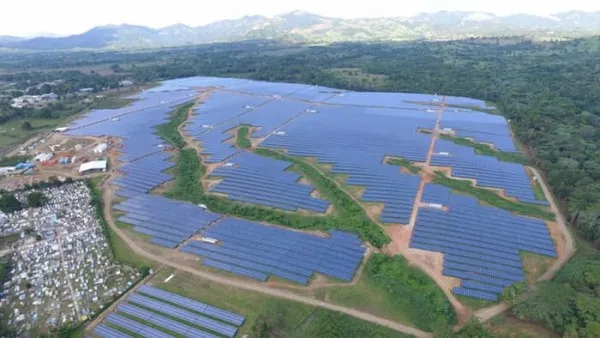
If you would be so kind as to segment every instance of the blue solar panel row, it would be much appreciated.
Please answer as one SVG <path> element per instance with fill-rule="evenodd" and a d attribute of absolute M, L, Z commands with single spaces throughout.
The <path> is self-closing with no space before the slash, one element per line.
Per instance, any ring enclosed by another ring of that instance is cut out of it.
<path fill-rule="evenodd" d="M 488 300 L 496 301 L 503 289 L 515 282 L 525 280 L 519 251 L 527 251 L 556 258 L 554 245 L 546 225 L 542 220 L 518 216 L 501 209 L 479 205 L 477 200 L 470 197 L 453 194 L 450 189 L 440 185 L 426 184 L 422 198 L 423 202 L 440 204 L 448 208 L 448 211 L 423 208 L 419 209 L 416 224 L 411 237 L 410 247 L 444 253 L 444 275 L 462 279 L 462 286 L 453 290 L 457 294 Z"/>
<path fill-rule="evenodd" d="M 509 126 L 505 118 L 499 115 L 495 115 L 472 111 L 454 111 L 448 107 L 444 112 L 440 125 L 441 128 L 448 128 L 455 131 L 455 136 L 472 138 L 477 142 L 492 144 L 498 150 L 509 152 L 518 152 L 513 141 Z"/>
<path fill-rule="evenodd" d="M 171 338 L 174 336 L 153 328 L 134 320 L 116 313 L 112 313 L 107 316 L 105 321 L 106 323 L 126 330 L 134 334 L 144 337 Z"/>
<path fill-rule="evenodd" d="M 266 279 L 269 274 L 301 284 L 307 284 L 314 272 L 348 281 L 352 280 L 353 276 L 361 261 L 365 250 L 356 236 L 337 231 L 332 233 L 330 237 L 326 238 L 290 231 L 233 218 L 225 218 L 201 233 L 205 236 L 219 240 L 222 244 L 218 245 L 195 241 L 190 242 L 181 250 L 204 257 L 203 264 L 238 274 L 234 269 L 242 269 L 244 275 L 261 281 Z"/>
<path fill-rule="evenodd" d="M 152 237 L 152 243 L 167 247 L 172 248 L 184 240 L 219 218 L 219 215 L 208 212 L 202 208 L 191 204 L 173 200 L 158 196 L 152 195 L 142 195 L 140 194 L 114 206 L 114 209 L 125 213 L 119 217 L 119 221 L 134 225 L 134 230 Z"/>
<path fill-rule="evenodd" d="M 118 330 L 112 328 L 103 324 L 99 324 L 94 328 L 93 333 L 94 335 L 99 337 L 102 338 L 133 338 L 133 337 Z"/>
<path fill-rule="evenodd" d="M 139 294 L 134 294 L 128 298 L 128 302 L 132 303 L 175 318 L 226 336 L 229 337 L 233 337 L 237 331 L 236 327 L 230 325 L 224 324 L 219 321 L 188 311 L 172 305 L 167 304 Z"/>
<path fill-rule="evenodd" d="M 117 314 L 125 314 L 152 324 L 168 331 L 187 337 L 210 338 L 217 338 L 217 336 L 184 324 L 180 322 L 147 310 L 145 310 L 139 307 L 128 304 L 121 304 L 117 309 Z"/>
<path fill-rule="evenodd" d="M 198 87 L 216 87 L 198 109 L 185 130 L 200 141 L 209 162 L 218 162 L 245 156 L 226 143 L 232 129 L 242 124 L 256 125 L 252 137 L 266 138 L 262 145 L 287 150 L 290 155 L 316 157 L 320 163 L 332 164 L 332 173 L 346 176 L 345 183 L 365 187 L 362 201 L 384 204 L 381 222 L 408 224 L 420 178 L 383 163 L 386 156 L 403 158 L 413 162 L 425 161 L 432 136 L 418 133 L 418 129 L 433 129 L 440 103 L 485 108 L 485 102 L 467 98 L 405 93 L 359 93 L 306 85 L 270 83 L 236 79 L 194 77 L 168 81 L 137 96 L 133 106 L 115 110 L 94 111 L 70 125 L 72 135 L 110 135 L 123 139 L 120 160 L 129 163 L 119 170 L 125 175 L 114 183 L 120 187 L 116 194 L 129 199 L 116 208 L 125 212 L 121 219 L 134 225 L 135 230 L 151 236 L 151 242 L 171 248 L 217 219 L 218 215 L 197 213 L 198 207 L 145 194 L 149 190 L 171 178 L 162 171 L 171 165 L 166 161 L 170 155 L 163 152 L 164 141 L 155 135 L 155 126 L 164 123 L 175 105 L 194 100 Z M 518 250 L 527 250 L 552 256 L 555 251 L 544 225 L 538 221 L 491 211 L 460 199 L 443 203 L 451 209 L 443 216 L 422 208 L 410 246 L 446 253 L 446 273 L 466 282 L 455 291 L 482 298 L 522 277 Z M 364 251 L 355 235 L 334 232 L 321 243 L 304 240 L 271 234 L 270 230 L 292 232 L 256 224 L 269 230 L 264 234 L 246 223 L 229 229 L 218 227 L 225 220 L 205 231 L 207 236 L 215 237 L 225 244 L 217 246 L 194 242 L 184 248 L 202 256 L 205 264 L 261 280 L 273 274 L 302 283 L 315 272 L 347 280 L 351 279 Z M 254 170 L 253 162 L 236 165 L 217 169 L 224 180 L 214 188 L 237 200 L 282 208 L 322 207 L 325 202 L 310 196 L 311 187 L 300 185 L 273 160 L 264 166 L 270 170 Z M 456 176 L 477 179 L 480 185 L 504 189 L 508 195 L 533 203 L 541 203 L 534 199 L 523 167 L 493 163 L 460 149 L 452 148 L 449 162 L 436 155 L 432 161 L 452 166 Z M 458 135 L 493 144 L 497 149 L 512 151 L 508 125 L 502 118 L 466 109 L 448 109 L 441 122 L 442 128 L 452 128 Z M 444 142 L 440 139 L 435 152 L 444 152 Z M 426 202 L 437 203 L 436 194 L 430 193 Z M 244 188 L 248 183 L 256 185 L 253 191 Z M 448 229 L 452 224 L 461 224 L 460 229 Z"/>
<path fill-rule="evenodd" d="M 299 174 L 283 171 L 292 165 L 289 162 L 266 158 L 247 152 L 241 152 L 229 159 L 227 165 L 218 168 L 212 172 L 210 176 L 217 176 L 223 178 L 220 182 L 212 187 L 211 191 L 221 193 L 228 194 L 230 199 L 257 204 L 267 205 L 286 210 L 294 210 L 303 209 L 323 213 L 328 209 L 329 203 L 323 200 L 310 196 L 315 189 L 309 185 L 296 183 L 300 178 Z"/>
<path fill-rule="evenodd" d="M 144 294 L 158 299 L 164 302 L 171 303 L 183 308 L 218 319 L 225 322 L 238 326 L 242 325 L 245 319 L 244 316 L 228 311 L 185 297 L 163 290 L 159 288 L 147 285 L 143 285 L 138 288 L 138 293 Z"/>
<path fill-rule="evenodd" d="M 523 165 L 519 164 L 500 161 L 494 157 L 477 155 L 473 148 L 459 145 L 447 140 L 440 139 L 436 142 L 435 151 L 431 164 L 435 166 L 448 167 L 452 167 L 452 175 L 455 177 L 472 179 L 476 180 L 478 186 L 485 187 L 495 188 L 504 190 L 506 195 L 519 199 L 520 201 L 539 204 L 548 203 L 536 199 L 532 189 L 530 181 Z"/>
<path fill-rule="evenodd" d="M 341 107 L 319 106 L 318 113 L 304 114 L 280 130 L 284 133 L 273 134 L 261 144 L 266 147 L 285 149 L 290 155 L 316 157 L 319 162 L 333 165 L 331 172 L 336 174 L 347 175 L 346 184 L 366 187 L 361 200 L 365 202 L 384 203 L 381 222 L 408 224 L 420 178 L 415 175 L 404 174 L 395 166 L 391 166 L 383 163 L 385 156 L 393 156 L 402 157 L 410 161 L 425 162 L 431 136 L 417 133 L 417 128 L 433 128 L 436 115 L 422 110 L 418 112 L 395 109 L 379 109 L 355 107 Z"/>

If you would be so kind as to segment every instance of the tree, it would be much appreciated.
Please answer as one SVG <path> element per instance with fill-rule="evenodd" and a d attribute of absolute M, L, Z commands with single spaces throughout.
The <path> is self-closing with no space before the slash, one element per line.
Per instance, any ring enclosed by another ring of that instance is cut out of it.
<path fill-rule="evenodd" d="M 25 131 L 29 131 L 33 130 L 33 126 L 32 125 L 29 121 L 25 121 L 21 126 L 21 129 Z"/>
<path fill-rule="evenodd" d="M 22 210 L 23 207 L 21 202 L 12 194 L 5 194 L 0 197 L 0 210 L 5 213 L 11 213 L 17 211 Z"/>
<path fill-rule="evenodd" d="M 506 302 L 510 304 L 514 304 L 521 298 L 522 294 L 526 291 L 527 287 L 526 283 L 522 281 L 514 283 L 503 291 L 500 297 L 501 301 Z"/>
<path fill-rule="evenodd" d="M 47 202 L 47 198 L 43 193 L 39 192 L 32 192 L 27 195 L 27 203 L 29 207 L 41 207 Z"/>

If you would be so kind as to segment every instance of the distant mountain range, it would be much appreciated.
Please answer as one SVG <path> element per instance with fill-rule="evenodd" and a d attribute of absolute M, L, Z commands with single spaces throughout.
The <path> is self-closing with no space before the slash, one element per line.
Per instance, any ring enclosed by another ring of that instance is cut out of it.
<path fill-rule="evenodd" d="M 551 38 L 569 38 L 589 35 L 600 34 L 600 12 L 565 12 L 546 17 L 526 14 L 503 16 L 482 12 L 460 12 L 448 11 L 433 13 L 426 13 L 404 18 L 400 17 L 353 19 L 344 19 L 325 17 L 301 11 L 295 11 L 270 18 L 262 16 L 247 16 L 233 20 L 225 20 L 198 27 L 194 27 L 178 24 L 159 29 L 130 25 L 110 25 L 96 27 L 84 33 L 63 37 L 39 37 L 30 39 L 0 35 L 0 47 L 15 49 L 42 50 L 87 49 L 133 49 L 167 47 L 218 42 L 228 42 L 259 39 L 268 39 L 299 43 L 325 43 L 349 41 L 396 41 L 422 39 L 452 39 L 472 37 L 507 36 L 521 35 Z"/>

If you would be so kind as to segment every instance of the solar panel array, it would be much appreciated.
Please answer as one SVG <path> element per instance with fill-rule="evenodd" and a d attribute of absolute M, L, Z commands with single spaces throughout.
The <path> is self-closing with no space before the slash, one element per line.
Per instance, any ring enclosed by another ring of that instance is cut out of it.
<path fill-rule="evenodd" d="M 96 326 L 93 331 L 93 334 L 101 338 L 133 338 L 133 336 L 124 333 L 118 330 L 112 328 L 106 325 L 101 323 Z"/>
<path fill-rule="evenodd" d="M 456 136 L 471 138 L 478 142 L 487 143 L 491 144 L 498 150 L 509 152 L 519 152 L 516 148 L 506 119 L 502 116 L 473 111 L 454 111 L 449 108 L 445 110 L 440 123 L 440 128 L 449 128 L 455 131 Z"/>
<path fill-rule="evenodd" d="M 413 111 L 394 109 L 372 109 L 356 107 L 340 107 L 318 106 L 318 113 L 305 113 L 280 130 L 282 133 L 273 134 L 261 144 L 266 147 L 285 149 L 290 155 L 316 157 L 320 163 L 333 164 L 331 173 L 347 175 L 346 184 L 362 186 L 366 188 L 361 200 L 365 202 L 384 203 L 384 208 L 381 218 L 381 222 L 408 224 L 420 178 L 415 175 L 401 173 L 398 167 L 382 163 L 385 156 L 400 156 L 410 161 L 425 162 L 431 135 L 417 133 L 417 128 L 433 128 L 436 114 L 421 110 L 417 114 Z"/>
<path fill-rule="evenodd" d="M 171 248 L 175 247 L 181 242 L 211 223 L 217 220 L 220 216 L 216 214 L 208 212 L 202 208 L 191 204 L 185 203 L 154 195 L 138 195 L 112 207 L 116 210 L 124 212 L 124 215 L 119 217 L 119 221 L 134 225 L 133 230 L 150 236 L 152 243 Z"/>
<path fill-rule="evenodd" d="M 222 166 L 213 171 L 211 175 L 223 178 L 220 182 L 212 187 L 211 191 L 220 193 L 227 194 L 229 199 L 249 203 L 258 204 L 291 211 L 299 209 L 303 209 L 323 213 L 327 210 L 329 203 L 321 199 L 310 197 L 314 189 L 311 185 L 297 183 L 301 176 L 295 173 L 284 171 L 292 164 L 289 162 L 276 160 L 259 156 L 248 152 L 240 152 L 229 159 L 226 166 Z"/>
<path fill-rule="evenodd" d="M 114 183 L 121 188 L 116 193 L 128 199 L 116 207 L 126 213 L 120 220 L 134 225 L 135 230 L 151 236 L 152 242 L 172 248 L 220 217 L 195 206 L 144 193 L 172 178 L 164 170 L 172 165 L 168 160 L 169 154 L 162 152 L 163 141 L 155 133 L 155 126 L 164 122 L 175 106 L 193 99 L 198 93 L 197 88 L 217 88 L 197 110 L 184 130 L 200 142 L 209 163 L 230 161 L 233 165 L 223 165 L 214 173 L 224 179 L 214 187 L 233 199 L 290 210 L 301 208 L 323 211 L 327 203 L 309 195 L 313 187 L 297 184 L 297 175 L 284 171 L 288 164 L 277 160 L 259 158 L 239 151 L 227 144 L 233 128 L 245 123 L 257 127 L 252 136 L 266 139 L 261 145 L 288 151 L 291 155 L 316 157 L 320 163 L 332 164 L 332 173 L 346 175 L 346 184 L 365 187 L 361 201 L 384 204 L 381 222 L 407 224 L 409 220 L 420 177 L 400 172 L 399 167 L 383 164 L 385 156 L 400 157 L 412 162 L 425 162 L 432 135 L 416 133 L 418 129 L 433 129 L 442 98 L 436 95 L 403 93 L 361 93 L 307 85 L 273 83 L 234 79 L 195 77 L 168 81 L 135 97 L 137 101 L 131 106 L 119 109 L 94 111 L 70 125 L 70 135 L 115 136 L 123 139 L 120 160 L 127 163 L 119 170 L 125 174 Z M 451 209 L 447 212 L 421 208 L 411 243 L 412 247 L 444 253 L 444 274 L 462 279 L 462 287 L 454 289 L 454 293 L 494 301 L 505 286 L 524 277 L 518 251 L 523 250 L 554 256 L 554 246 L 542 221 L 512 215 L 502 210 L 477 205 L 475 200 L 450 194 L 450 190 L 427 184 L 423 202 L 443 203 Z M 316 272 L 345 280 L 352 278 L 364 252 L 356 236 L 337 232 L 323 238 L 235 219 L 226 218 L 203 231 L 203 235 L 217 238 L 223 245 L 215 245 L 193 241 L 182 249 L 202 256 L 205 265 L 261 280 L 273 275 L 303 284 Z M 535 198 L 523 166 L 501 162 L 491 158 L 474 154 L 473 149 L 438 140 L 432 165 L 452 166 L 454 176 L 475 179 L 480 186 L 504 189 L 506 194 L 527 202 L 540 203 Z M 503 118 L 462 108 L 446 108 L 440 127 L 453 129 L 457 135 L 492 144 L 499 150 L 515 151 L 508 126 Z M 133 333 L 152 336 L 158 333 L 114 313 L 109 320 L 131 327 Z M 445 104 L 485 108 L 485 102 L 462 97 L 445 97 Z"/>
<path fill-rule="evenodd" d="M 120 328 L 134 334 L 146 337 L 172 337 L 167 332 L 188 337 L 212 338 L 221 337 L 234 337 L 239 327 L 245 320 L 244 316 L 205 304 L 152 286 L 144 285 L 139 288 L 138 292 L 128 297 L 127 302 L 118 306 L 116 313 L 111 313 L 105 321 L 112 326 Z M 101 323 L 94 329 L 93 334 L 102 337 L 131 337 L 121 331 Z M 143 322 L 151 324 L 159 329 L 147 326 Z"/>
<path fill-rule="evenodd" d="M 181 250 L 186 252 L 202 256 L 204 264 L 219 269 L 258 280 L 263 282 L 271 275 L 301 284 L 307 284 L 313 274 L 318 273 L 346 281 L 351 281 L 365 253 L 365 249 L 356 235 L 338 231 L 332 231 L 329 237 L 325 238 L 314 235 L 282 229 L 234 218 L 225 218 L 202 232 L 203 236 L 216 239 L 220 241 L 219 245 L 196 241 L 191 241 Z"/>
<path fill-rule="evenodd" d="M 506 195 L 516 198 L 523 202 L 539 204 L 547 204 L 547 201 L 537 200 L 534 193 L 528 176 L 523 165 L 519 164 L 500 161 L 494 157 L 477 155 L 474 149 L 470 147 L 458 145 L 450 141 L 441 139 L 436 142 L 434 154 L 431 161 L 432 165 L 436 166 L 451 167 L 453 177 L 475 179 L 477 186 L 503 189 Z"/>
<path fill-rule="evenodd" d="M 434 184 L 426 184 L 423 196 L 423 202 L 441 204 L 448 207 L 448 211 L 420 208 L 409 247 L 444 253 L 444 275 L 462 279 L 462 286 L 453 290 L 456 294 L 493 301 L 497 301 L 502 290 L 513 283 L 524 279 L 523 269 L 519 252 L 525 251 L 556 258 L 554 245 L 546 225 L 542 220 L 518 216 L 501 209 L 479 205 L 477 200 L 470 197 L 453 194 L 449 188 Z"/>
<path fill-rule="evenodd" d="M 245 320 L 244 316 L 209 305 L 192 299 L 181 296 L 177 294 L 166 291 L 159 288 L 147 285 L 143 285 L 138 289 L 138 293 L 144 294 L 158 299 L 201 314 L 229 323 L 235 326 L 241 326 Z"/>
<path fill-rule="evenodd" d="M 121 192 L 127 196 L 137 193 L 141 194 L 146 193 L 160 185 L 168 181 L 173 179 L 173 176 L 162 172 L 174 166 L 175 162 L 167 161 L 172 157 L 171 154 L 164 152 L 159 152 L 147 156 L 133 162 L 127 163 L 118 169 L 125 175 L 112 180 L 111 183 L 121 188 Z"/>

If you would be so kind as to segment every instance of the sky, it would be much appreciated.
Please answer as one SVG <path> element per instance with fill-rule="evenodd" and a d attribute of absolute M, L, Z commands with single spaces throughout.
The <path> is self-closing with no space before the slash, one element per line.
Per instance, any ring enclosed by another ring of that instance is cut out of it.
<path fill-rule="evenodd" d="M 373 0 L 363 1 L 341 0 L 307 0 L 297 1 L 275 0 L 226 0 L 210 1 L 178 0 L 93 0 L 23 0 L 19 1 L 2 1 L 0 16 L 0 35 L 31 36 L 48 33 L 65 35 L 81 33 L 95 26 L 125 23 L 159 28 L 178 23 L 197 26 L 224 19 L 233 19 L 248 15 L 257 15 L 272 16 L 295 10 L 301 10 L 325 16 L 346 18 L 367 17 L 411 16 L 423 12 L 434 12 L 444 10 L 484 11 L 502 15 L 521 13 L 544 15 L 571 10 L 600 11 L 600 1 L 596 0 L 420 0 Z"/>

